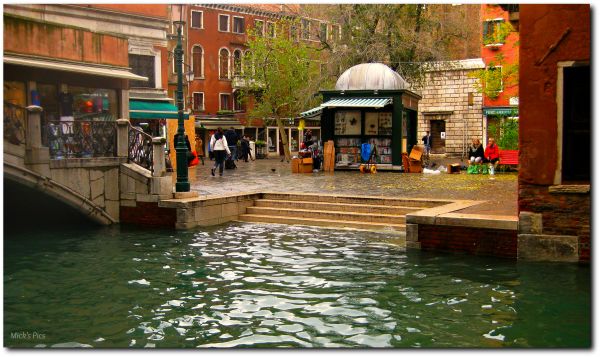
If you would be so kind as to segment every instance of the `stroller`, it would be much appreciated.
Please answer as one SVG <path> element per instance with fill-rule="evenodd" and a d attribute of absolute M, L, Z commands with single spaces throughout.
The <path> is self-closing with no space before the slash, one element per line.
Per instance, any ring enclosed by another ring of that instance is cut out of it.
<path fill-rule="evenodd" d="M 377 170 L 374 158 L 376 154 L 376 148 L 375 144 L 363 143 L 361 146 L 361 164 L 359 167 L 359 171 L 362 173 L 376 173 Z"/>

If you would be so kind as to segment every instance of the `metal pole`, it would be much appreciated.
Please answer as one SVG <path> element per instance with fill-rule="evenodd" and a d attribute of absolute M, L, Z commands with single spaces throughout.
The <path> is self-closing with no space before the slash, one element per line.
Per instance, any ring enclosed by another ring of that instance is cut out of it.
<path fill-rule="evenodd" d="M 175 23 L 177 27 L 177 45 L 175 49 L 175 55 L 177 79 L 177 84 L 176 99 L 178 110 L 178 130 L 177 128 L 178 139 L 175 143 L 177 172 L 176 192 L 190 192 L 190 184 L 188 180 L 187 152 L 188 150 L 185 141 L 185 133 L 183 111 L 183 90 L 182 65 L 183 61 L 182 56 L 182 29 L 185 24 L 185 21 L 176 21 Z"/>

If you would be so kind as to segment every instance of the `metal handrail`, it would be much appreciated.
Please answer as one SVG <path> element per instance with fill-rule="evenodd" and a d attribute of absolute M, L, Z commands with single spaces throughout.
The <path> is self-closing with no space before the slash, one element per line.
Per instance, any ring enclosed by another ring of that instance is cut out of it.
<path fill-rule="evenodd" d="M 132 162 L 153 172 L 153 159 L 152 136 L 146 133 L 142 130 L 134 127 L 129 122 L 128 139 L 128 161 Z"/>
<path fill-rule="evenodd" d="M 45 129 L 51 159 L 78 158 L 105 157 L 117 157 L 117 127 L 115 121 L 80 120 L 68 121 L 51 120 L 46 122 Z"/>
<path fill-rule="evenodd" d="M 26 143 L 27 123 L 27 109 L 18 105 L 5 101 L 4 102 L 4 115 L 3 124 L 4 140 L 15 145 L 23 145 Z"/>

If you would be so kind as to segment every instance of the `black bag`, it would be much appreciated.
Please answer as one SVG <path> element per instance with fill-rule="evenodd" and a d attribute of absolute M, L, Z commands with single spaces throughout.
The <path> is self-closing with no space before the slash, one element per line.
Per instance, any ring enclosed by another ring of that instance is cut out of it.
<path fill-rule="evenodd" d="M 232 157 L 230 155 L 225 161 L 225 169 L 236 169 L 237 167 Z"/>

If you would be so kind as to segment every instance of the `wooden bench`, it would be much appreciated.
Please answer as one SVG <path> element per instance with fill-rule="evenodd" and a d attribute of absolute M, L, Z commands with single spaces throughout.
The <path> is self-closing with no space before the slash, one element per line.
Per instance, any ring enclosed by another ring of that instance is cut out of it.
<path fill-rule="evenodd" d="M 519 162 L 518 157 L 519 151 L 517 150 L 499 150 L 499 160 L 498 165 L 518 166 Z"/>

